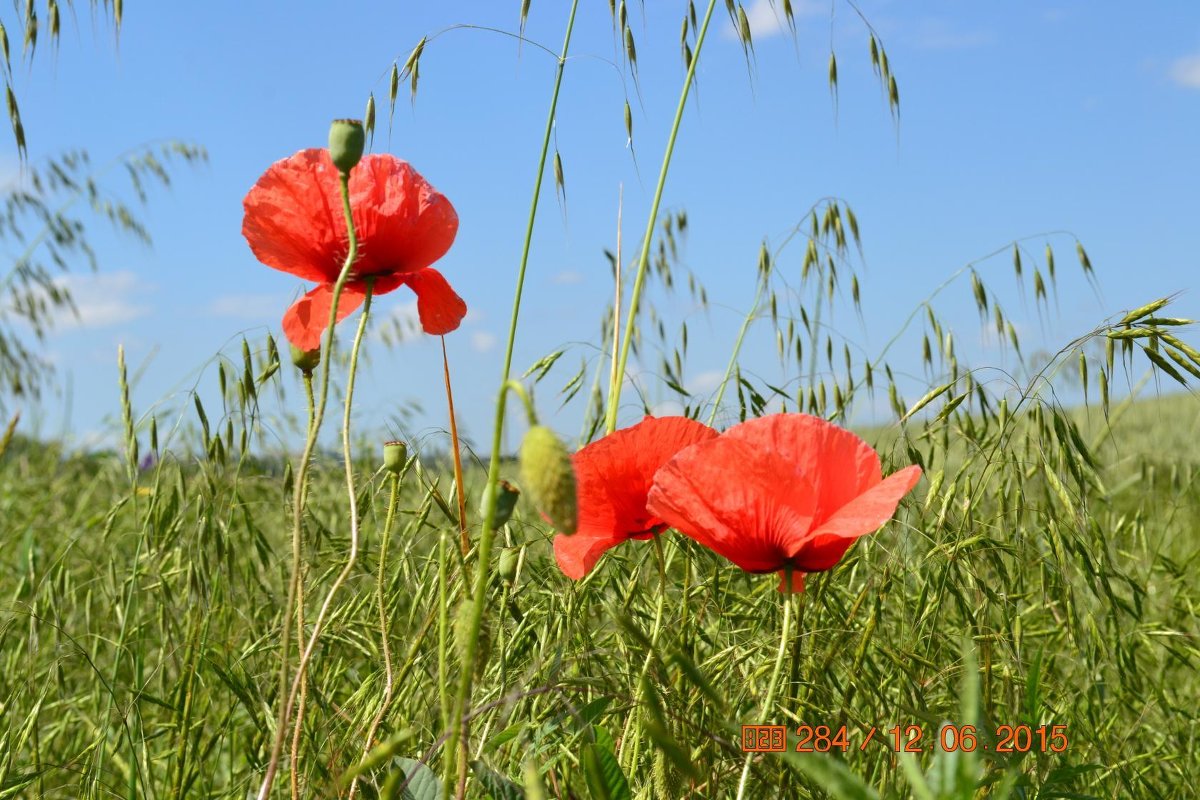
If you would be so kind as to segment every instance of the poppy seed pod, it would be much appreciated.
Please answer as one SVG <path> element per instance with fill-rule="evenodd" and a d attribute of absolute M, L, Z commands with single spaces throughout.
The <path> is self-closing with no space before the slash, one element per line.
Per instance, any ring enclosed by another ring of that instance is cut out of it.
<path fill-rule="evenodd" d="M 570 454 L 554 432 L 544 426 L 538 425 L 530 428 L 523 440 L 519 455 L 521 480 L 537 509 L 561 532 L 568 535 L 575 534 L 577 521 L 576 481 Z"/>
<path fill-rule="evenodd" d="M 338 119 L 331 123 L 329 134 L 329 147 L 331 159 L 339 171 L 344 174 L 348 174 L 361 160 L 365 149 L 365 132 L 361 121 L 350 119 Z"/>
<path fill-rule="evenodd" d="M 520 497 L 520 491 L 516 486 L 505 480 L 500 480 L 494 492 L 495 507 L 494 527 L 498 529 L 509 521 Z M 486 495 L 481 504 L 481 515 L 486 517 L 488 512 Z"/>
<path fill-rule="evenodd" d="M 292 361 L 295 366 L 303 372 L 310 375 L 320 365 L 321 351 L 319 347 L 310 350 L 306 350 L 293 345 L 290 347 Z"/>
<path fill-rule="evenodd" d="M 399 475 L 407 461 L 408 455 L 406 444 L 402 441 L 389 441 L 384 443 L 384 466 L 387 471 L 395 475 Z"/>

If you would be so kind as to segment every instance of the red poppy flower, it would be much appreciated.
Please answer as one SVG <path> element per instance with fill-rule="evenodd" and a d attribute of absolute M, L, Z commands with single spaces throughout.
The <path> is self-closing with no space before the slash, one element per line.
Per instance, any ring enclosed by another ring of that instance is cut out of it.
<path fill-rule="evenodd" d="M 648 539 L 666 528 L 664 521 L 646 511 L 646 498 L 658 468 L 686 447 L 718 436 L 717 432 L 702 423 L 683 417 L 646 418 L 632 427 L 617 431 L 582 448 L 572 458 L 576 479 L 578 521 L 577 532 L 571 536 L 560 534 L 554 538 L 555 556 L 562 572 L 574 580 L 584 578 L 605 551 L 629 539 Z"/>
<path fill-rule="evenodd" d="M 658 471 L 647 501 L 648 512 L 748 571 L 758 573 L 793 570 L 793 584 L 780 590 L 801 591 L 804 573 L 830 570 L 858 538 L 875 531 L 891 518 L 901 498 L 913 488 L 922 473 L 918 466 L 909 466 L 883 480 L 878 454 L 858 436 L 816 417 L 800 414 L 779 414 L 752 420 L 733 427 L 716 439 L 698 444 L 681 452 Z"/>
<path fill-rule="evenodd" d="M 339 300 L 337 320 L 345 318 L 364 302 L 368 276 L 374 279 L 374 296 L 408 285 L 417 295 L 419 317 L 427 334 L 445 334 L 457 328 L 466 312 L 466 305 L 432 264 L 445 254 L 456 236 L 458 221 L 453 205 L 408 164 L 390 155 L 366 155 L 351 173 L 349 184 L 350 201 L 358 242 L 358 256 Z M 318 348 L 330 317 L 334 284 L 341 271 L 349 247 L 339 188 L 339 176 L 326 149 L 307 149 L 271 165 L 244 198 L 243 234 L 257 259 L 268 266 L 319 284 L 289 309 L 283 319 L 283 330 L 291 343 L 306 351 Z"/>

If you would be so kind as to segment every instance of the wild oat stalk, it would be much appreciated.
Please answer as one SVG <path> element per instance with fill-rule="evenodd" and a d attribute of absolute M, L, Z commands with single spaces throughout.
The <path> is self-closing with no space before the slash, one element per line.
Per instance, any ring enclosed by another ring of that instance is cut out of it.
<path fill-rule="evenodd" d="M 490 572 L 490 560 L 495 532 L 496 509 L 495 494 L 499 480 L 502 439 L 507 393 L 523 288 L 546 163 L 553 133 L 557 106 L 564 70 L 579 1 L 573 0 L 558 64 L 533 191 L 530 210 L 519 267 L 495 416 L 488 474 L 484 490 L 485 503 L 478 553 L 478 560 L 466 641 L 463 647 L 460 679 L 454 701 L 449 738 L 444 752 L 450 760 L 458 759 L 459 742 L 469 740 L 469 721 L 466 714 L 470 700 L 474 668 Z M 443 787 L 443 798 L 449 798 L 450 788 L 448 781 Z M 454 774 L 457 770 L 448 770 L 446 774 Z"/>
<path fill-rule="evenodd" d="M 655 226 L 676 140 L 705 39 L 709 24 L 717 1 L 710 0 L 697 37 L 695 51 L 690 61 L 666 147 L 642 242 L 642 246 L 627 313 L 625 329 L 617 364 L 610 387 L 606 424 L 607 433 L 612 433 L 616 428 L 620 397 L 641 294 L 643 290 Z"/>

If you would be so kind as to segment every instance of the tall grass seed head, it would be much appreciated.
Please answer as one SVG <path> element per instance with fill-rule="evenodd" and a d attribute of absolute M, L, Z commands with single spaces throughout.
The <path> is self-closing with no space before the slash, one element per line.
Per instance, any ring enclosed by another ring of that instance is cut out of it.
<path fill-rule="evenodd" d="M 537 509 L 561 532 L 568 535 L 575 533 L 577 526 L 577 505 L 575 476 L 570 454 L 555 433 L 545 426 L 537 425 L 530 428 L 523 440 L 519 455 L 521 481 Z"/>
<path fill-rule="evenodd" d="M 359 162 L 363 155 L 365 147 L 365 131 L 361 121 L 352 119 L 338 119 L 331 123 L 329 134 L 329 148 L 332 161 L 339 171 L 344 174 L 348 174 Z"/>
<path fill-rule="evenodd" d="M 473 610 L 473 605 L 469 599 L 458 604 L 453 625 L 454 647 L 461 664 L 465 658 L 467 642 L 470 635 L 471 621 Z M 481 618 L 480 630 L 476 648 L 473 671 L 476 680 L 481 679 L 487 664 L 488 655 L 491 647 L 491 635 L 486 613 Z"/>

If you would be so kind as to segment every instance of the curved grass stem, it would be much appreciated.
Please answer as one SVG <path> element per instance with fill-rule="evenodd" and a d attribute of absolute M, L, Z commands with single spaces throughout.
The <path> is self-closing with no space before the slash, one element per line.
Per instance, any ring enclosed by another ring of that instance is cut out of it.
<path fill-rule="evenodd" d="M 502 437 L 506 406 L 507 390 L 525 277 L 547 158 L 553 134 L 559 95 L 579 0 L 573 0 L 558 64 L 533 191 L 530 210 L 520 262 L 501 379 L 501 386 L 497 401 L 485 497 L 493 497 L 499 480 Z M 468 739 L 469 723 L 466 711 L 469 703 L 476 655 L 490 571 L 490 559 L 495 533 L 495 504 L 489 501 L 486 506 L 479 542 L 477 564 L 466 642 L 464 643 L 461 673 L 455 696 L 448 740 L 444 752 L 449 759 L 457 759 L 460 742 Z M 449 798 L 450 785 L 443 786 L 443 798 Z M 455 774 L 456 770 L 448 770 L 446 774 Z"/>

